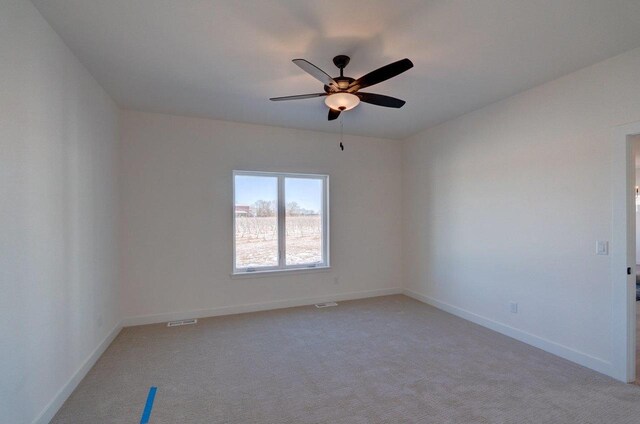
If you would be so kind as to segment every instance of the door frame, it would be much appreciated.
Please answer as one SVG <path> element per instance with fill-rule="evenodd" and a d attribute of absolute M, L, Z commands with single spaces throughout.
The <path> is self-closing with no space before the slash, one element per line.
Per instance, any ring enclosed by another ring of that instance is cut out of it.
<path fill-rule="evenodd" d="M 640 134 L 640 121 L 613 128 L 612 159 L 612 230 L 611 255 L 612 313 L 612 376 L 624 382 L 635 382 L 636 330 L 635 269 L 636 262 L 635 257 L 635 226 L 635 158 L 631 138 Z M 631 267 L 631 275 L 627 273 L 627 267 Z"/>

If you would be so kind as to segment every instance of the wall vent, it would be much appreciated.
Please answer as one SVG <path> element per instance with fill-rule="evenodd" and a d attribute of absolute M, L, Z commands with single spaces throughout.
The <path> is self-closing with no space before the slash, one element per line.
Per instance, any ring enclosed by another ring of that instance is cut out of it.
<path fill-rule="evenodd" d="M 187 325 L 192 325 L 197 323 L 197 319 L 183 319 L 185 320 L 181 320 L 171 321 L 167 323 L 167 327 L 171 327 Z"/>
<path fill-rule="evenodd" d="M 317 308 L 321 308 L 332 307 L 339 305 L 335 302 L 327 302 L 323 303 L 315 304 L 316 309 Z"/>

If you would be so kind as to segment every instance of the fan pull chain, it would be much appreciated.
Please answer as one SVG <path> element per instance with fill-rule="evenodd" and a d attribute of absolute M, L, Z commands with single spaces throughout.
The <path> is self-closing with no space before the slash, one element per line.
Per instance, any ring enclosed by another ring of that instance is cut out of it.
<path fill-rule="evenodd" d="M 339 146 L 342 151 L 344 151 L 343 138 L 343 115 L 345 114 L 341 114 L 340 117 L 340 141 Z"/>

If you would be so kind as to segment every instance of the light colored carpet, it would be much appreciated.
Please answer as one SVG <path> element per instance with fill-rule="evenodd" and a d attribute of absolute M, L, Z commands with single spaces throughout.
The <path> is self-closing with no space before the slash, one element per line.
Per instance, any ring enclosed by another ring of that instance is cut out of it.
<path fill-rule="evenodd" d="M 322 309 L 307 307 L 204 319 L 194 326 L 172 328 L 156 325 L 125 328 L 53 419 L 52 423 L 139 423 L 149 387 L 153 385 L 158 388 L 150 423 L 218 423 L 350 423 L 537 423 L 640 423 L 640 387 L 624 384 L 406 297 L 398 295 L 341 303 L 338 307 Z"/>

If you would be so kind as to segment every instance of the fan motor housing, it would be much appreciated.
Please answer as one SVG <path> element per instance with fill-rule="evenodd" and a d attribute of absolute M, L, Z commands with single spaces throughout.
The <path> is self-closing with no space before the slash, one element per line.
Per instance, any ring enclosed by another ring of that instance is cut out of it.
<path fill-rule="evenodd" d="M 342 86 L 340 91 L 346 91 L 346 88 L 356 79 L 348 77 L 341 76 L 337 77 L 334 77 L 334 80 L 338 83 L 339 87 L 341 85 L 345 85 L 343 89 Z M 324 91 L 328 93 L 332 92 L 331 91 L 331 88 L 329 86 L 325 85 L 324 86 Z"/>

